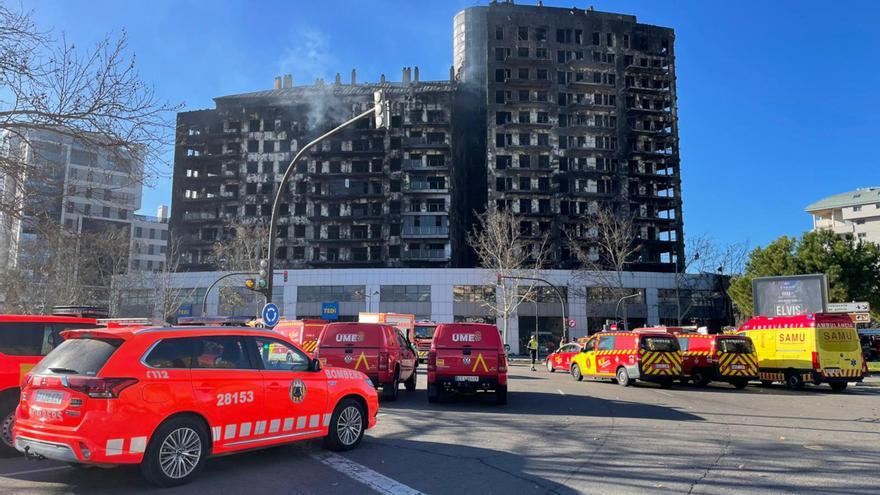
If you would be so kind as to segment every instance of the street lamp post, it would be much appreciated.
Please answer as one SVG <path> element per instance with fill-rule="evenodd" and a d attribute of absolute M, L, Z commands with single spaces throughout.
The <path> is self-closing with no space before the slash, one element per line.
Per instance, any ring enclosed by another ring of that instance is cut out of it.
<path fill-rule="evenodd" d="M 336 134 L 348 126 L 372 114 L 376 116 L 376 126 L 380 128 L 389 126 L 390 112 L 388 103 L 382 91 L 376 91 L 374 95 L 374 106 L 350 119 L 313 140 L 304 146 L 298 151 L 289 164 L 276 191 L 269 223 L 269 235 L 268 242 L 266 287 L 264 293 L 267 303 L 272 301 L 274 270 L 275 246 L 277 231 L 277 222 L 286 186 L 295 168 L 296 163 L 306 152 L 326 139 Z"/>
<path fill-rule="evenodd" d="M 498 278 L 499 282 L 504 279 L 519 280 L 527 280 L 543 282 L 552 288 L 555 292 L 560 300 L 562 316 L 562 335 L 564 340 L 568 342 L 567 335 L 568 321 L 566 317 L 565 298 L 563 298 L 562 293 L 557 286 L 542 278 L 534 277 L 504 276 L 499 273 Z M 537 311 L 536 313 L 536 322 L 537 320 Z"/>
<path fill-rule="evenodd" d="M 252 272 L 231 272 L 218 278 L 207 288 L 203 297 L 202 312 L 203 317 L 206 315 L 207 307 L 208 294 L 220 281 L 233 276 L 252 275 Z"/>
<path fill-rule="evenodd" d="M 621 303 L 626 299 L 636 297 L 641 294 L 637 291 L 636 293 L 624 296 L 620 298 L 617 304 L 615 312 L 615 320 L 618 320 L 618 316 Z M 624 317 L 623 326 L 623 330 L 626 331 L 627 329 L 627 319 L 625 315 Z"/>

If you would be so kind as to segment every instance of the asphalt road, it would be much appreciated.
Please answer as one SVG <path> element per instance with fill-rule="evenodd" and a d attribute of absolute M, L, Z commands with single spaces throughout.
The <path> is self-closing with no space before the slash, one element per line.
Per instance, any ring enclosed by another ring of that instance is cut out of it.
<path fill-rule="evenodd" d="M 512 366 L 509 406 L 495 406 L 488 397 L 428 405 L 422 376 L 416 393 L 401 392 L 398 402 L 382 404 L 378 427 L 370 431 L 359 449 L 340 456 L 326 456 L 317 444 L 296 445 L 213 459 L 193 484 L 174 489 L 157 491 L 140 478 L 137 468 L 78 470 L 47 461 L 26 461 L 20 458 L 0 459 L 0 493 L 114 494 L 125 493 L 299 493 L 308 494 L 415 493 L 467 495 L 475 494 L 664 493 L 822 493 L 873 494 L 880 491 L 880 388 L 859 386 L 837 395 L 825 387 L 800 392 L 751 386 L 741 392 L 720 383 L 705 390 L 686 386 L 667 390 L 646 383 L 627 388 L 608 383 L 574 382 L 568 375 Z"/>

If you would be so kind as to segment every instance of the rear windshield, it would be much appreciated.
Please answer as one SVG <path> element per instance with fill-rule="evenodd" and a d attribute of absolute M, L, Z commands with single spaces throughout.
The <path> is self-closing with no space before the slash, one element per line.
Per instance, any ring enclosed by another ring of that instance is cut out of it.
<path fill-rule="evenodd" d="M 750 340 L 726 338 L 718 340 L 718 351 L 725 353 L 751 353 L 755 351 Z"/>
<path fill-rule="evenodd" d="M 673 352 L 679 349 L 675 338 L 663 336 L 647 336 L 642 338 L 641 346 L 643 350 L 665 352 Z"/>
<path fill-rule="evenodd" d="M 476 348 L 490 349 L 501 348 L 501 343 L 500 334 L 497 328 L 493 325 L 480 325 L 451 324 L 447 325 L 439 325 L 432 341 L 436 347 L 459 348 L 466 346 Z"/>
<path fill-rule="evenodd" d="M 348 346 L 367 347 L 378 347 L 380 344 L 381 334 L 383 326 L 379 324 L 327 324 L 321 334 L 320 340 L 320 347 L 344 347 Z"/>
<path fill-rule="evenodd" d="M 416 326 L 414 329 L 415 338 L 422 339 L 429 339 L 433 338 L 437 326 Z"/>
<path fill-rule="evenodd" d="M 45 356 L 63 341 L 60 332 L 67 329 L 76 328 L 95 328 L 95 325 L 70 323 L 66 324 L 60 323 L 16 322 L 1 322 L 0 327 L 0 353 L 19 356 Z"/>
<path fill-rule="evenodd" d="M 91 376 L 95 376 L 123 341 L 119 340 L 82 338 L 74 338 L 63 342 L 54 350 L 47 355 L 35 368 L 33 372 L 37 374 L 49 372 L 57 374 L 65 374 Z"/>

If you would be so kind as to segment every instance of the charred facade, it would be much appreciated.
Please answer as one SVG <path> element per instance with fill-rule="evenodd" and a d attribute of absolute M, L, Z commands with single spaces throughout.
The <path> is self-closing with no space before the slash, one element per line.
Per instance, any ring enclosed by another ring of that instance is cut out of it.
<path fill-rule="evenodd" d="M 216 109 L 179 113 L 171 223 L 175 237 L 181 242 L 182 270 L 210 270 L 212 245 L 234 234 L 227 229 L 231 221 L 268 223 L 274 194 L 293 155 L 316 136 L 372 106 L 374 90 L 383 90 L 391 105 L 391 128 L 376 129 L 372 117 L 362 120 L 314 148 L 301 159 L 285 192 L 281 213 L 276 263 L 277 268 L 336 267 L 445 267 L 466 264 L 463 239 L 472 200 L 462 196 L 467 188 L 452 188 L 456 169 L 464 166 L 469 158 L 455 155 L 456 141 L 461 133 L 476 134 L 465 122 L 457 122 L 455 99 L 456 85 L 450 81 L 419 81 L 418 68 L 404 68 L 402 81 L 358 84 L 353 71 L 350 83 L 324 84 L 321 80 L 310 86 L 294 86 L 291 77 L 278 78 L 272 90 L 215 98 Z"/>
<path fill-rule="evenodd" d="M 639 23 L 632 16 L 577 9 L 493 3 L 487 7 L 473 7 L 460 12 L 454 20 L 454 65 L 459 83 L 480 93 L 485 115 L 488 206 L 513 211 L 521 220 L 521 230 L 537 239 L 550 235 L 554 267 L 569 268 L 578 265 L 568 240 L 575 239 L 588 250 L 595 231 L 590 224 L 590 215 L 605 207 L 634 218 L 635 230 L 642 247 L 639 260 L 630 269 L 645 271 L 672 271 L 684 254 L 674 57 L 674 30 Z"/>

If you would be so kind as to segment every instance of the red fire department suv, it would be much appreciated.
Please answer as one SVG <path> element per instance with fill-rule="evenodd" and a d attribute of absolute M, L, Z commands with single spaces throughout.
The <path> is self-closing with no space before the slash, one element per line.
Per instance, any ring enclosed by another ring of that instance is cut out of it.
<path fill-rule="evenodd" d="M 345 450 L 357 447 L 366 429 L 375 426 L 378 403 L 376 392 L 364 374 L 345 369 L 323 367 L 286 339 L 268 330 L 227 327 L 128 328 L 65 331 L 65 341 L 47 356 L 28 374 L 17 411 L 13 437 L 16 448 L 28 456 L 74 463 L 96 465 L 139 464 L 146 479 L 165 487 L 191 481 L 207 457 L 320 437 L 330 449 Z"/>
<path fill-rule="evenodd" d="M 546 365 L 549 372 L 554 372 L 558 370 L 567 371 L 570 369 L 571 359 L 580 352 L 581 352 L 583 348 L 582 344 L 573 342 L 572 343 L 566 344 L 547 356 Z"/>
<path fill-rule="evenodd" d="M 690 380 L 697 386 L 706 386 L 711 381 L 722 381 L 730 383 L 739 389 L 745 388 L 750 380 L 758 380 L 757 357 L 750 338 L 736 335 L 707 335 L 692 333 L 678 333 L 677 337 L 682 353 L 682 382 Z"/>
<path fill-rule="evenodd" d="M 296 344 L 313 358 L 317 348 L 318 338 L 323 327 L 328 321 L 318 319 L 298 320 L 286 320 L 282 319 L 272 330 L 283 335 Z"/>
<path fill-rule="evenodd" d="M 316 355 L 323 364 L 347 368 L 363 372 L 370 378 L 376 387 L 382 387 L 382 399 L 397 400 L 400 381 L 403 382 L 407 391 L 415 391 L 417 378 L 416 371 L 417 361 L 416 352 L 400 330 L 390 325 L 374 323 L 339 322 L 326 325 L 320 333 Z"/>
<path fill-rule="evenodd" d="M 72 328 L 94 328 L 98 326 L 97 320 L 93 318 L 62 316 L 18 315 L 0 315 L 0 453 L 15 453 L 12 441 L 12 432 L 16 407 L 19 401 L 20 388 L 25 376 L 43 357 L 62 342 L 61 331 Z"/>
<path fill-rule="evenodd" d="M 495 391 L 496 404 L 507 404 L 507 359 L 497 326 L 488 324 L 466 323 L 438 324 L 428 357 L 428 389 L 427 393 L 429 402 L 436 402 L 443 394 L 457 392 Z"/>
<path fill-rule="evenodd" d="M 570 373 L 575 380 L 580 381 L 585 377 L 596 379 L 612 379 L 622 386 L 629 386 L 635 380 L 658 382 L 662 387 L 669 387 L 681 377 L 681 354 L 677 340 L 674 335 L 662 331 L 647 329 L 639 329 L 628 332 L 600 332 L 590 337 L 586 342 L 582 351 L 571 359 Z"/>

